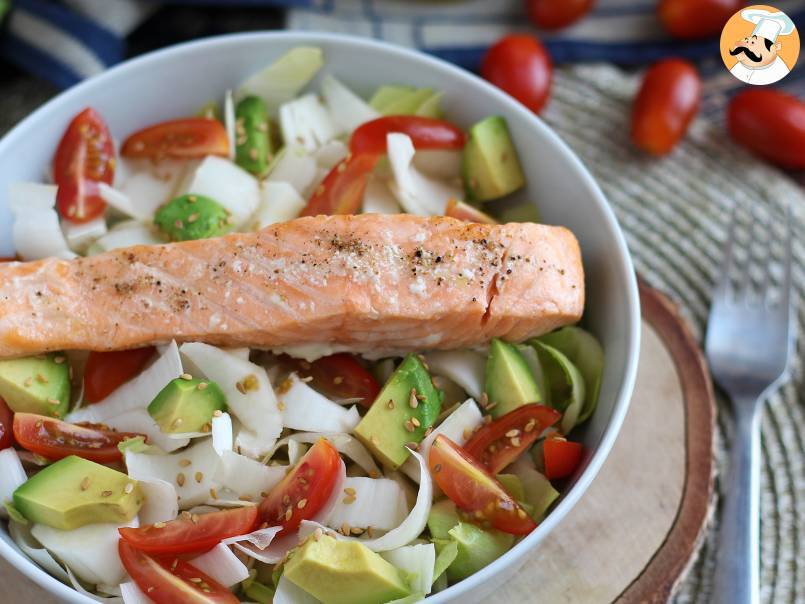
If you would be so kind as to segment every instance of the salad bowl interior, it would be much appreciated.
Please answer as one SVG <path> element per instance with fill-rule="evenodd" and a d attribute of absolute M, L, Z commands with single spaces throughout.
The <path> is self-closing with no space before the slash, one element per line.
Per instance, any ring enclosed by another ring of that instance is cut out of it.
<path fill-rule="evenodd" d="M 582 249 L 586 279 L 586 304 L 584 324 L 602 343 L 606 358 L 598 408 L 590 420 L 573 434 L 584 444 L 588 456 L 553 510 L 537 529 L 502 557 L 469 578 L 429 598 L 428 602 L 481 601 L 515 573 L 541 540 L 556 527 L 588 487 L 612 447 L 627 409 L 636 373 L 640 326 L 638 292 L 632 264 L 620 229 L 598 186 L 571 150 L 541 120 L 501 92 L 472 75 L 446 63 L 415 52 L 377 42 L 327 34 L 270 33 L 266 32 L 211 38 L 177 46 L 132 60 L 65 92 L 29 116 L 0 141 L 0 257 L 13 255 L 11 215 L 7 207 L 7 190 L 14 181 L 42 181 L 61 135 L 71 118 L 89 105 L 105 116 L 115 140 L 155 122 L 192 114 L 208 99 L 220 99 L 225 92 L 293 47 L 312 44 L 324 50 L 324 73 L 331 73 L 365 97 L 381 84 L 394 83 L 433 88 L 444 93 L 444 110 L 448 119 L 464 128 L 493 113 L 507 118 L 529 185 L 504 203 L 536 204 L 543 223 L 566 226 L 577 236 Z M 0 554 L 24 574 L 66 602 L 85 603 L 93 601 L 45 573 L 19 551 L 0 524 Z"/>

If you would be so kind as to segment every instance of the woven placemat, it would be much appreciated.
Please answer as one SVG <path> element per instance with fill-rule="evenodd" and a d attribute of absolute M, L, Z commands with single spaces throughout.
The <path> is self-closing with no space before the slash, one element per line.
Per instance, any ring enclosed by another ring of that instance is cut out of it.
<path fill-rule="evenodd" d="M 772 234 L 782 234 L 784 204 L 791 203 L 796 224 L 794 281 L 800 300 L 805 286 L 805 245 L 801 236 L 805 213 L 805 194 L 791 179 L 733 146 L 724 130 L 701 121 L 695 122 L 687 139 L 673 154 L 661 160 L 649 159 L 632 150 L 628 142 L 628 110 L 638 81 L 613 67 L 584 65 L 557 70 L 551 102 L 544 117 L 590 168 L 610 201 L 625 232 L 638 270 L 652 285 L 674 298 L 700 339 L 704 332 L 711 290 L 718 276 L 721 247 L 733 202 L 753 207 L 772 220 Z M 763 604 L 805 602 L 805 390 L 803 382 L 804 347 L 800 344 L 791 370 L 792 379 L 768 400 L 763 423 L 761 584 Z M 47 86 L 27 79 L 11 77 L 4 81 L 0 95 L 0 135 L 54 92 Z M 709 603 L 718 514 L 693 567 L 675 599 L 679 603 Z M 721 400 L 717 440 L 720 463 L 725 442 L 730 442 L 729 407 Z M 800 333 L 805 322 L 805 307 L 800 305 L 798 324 Z"/>

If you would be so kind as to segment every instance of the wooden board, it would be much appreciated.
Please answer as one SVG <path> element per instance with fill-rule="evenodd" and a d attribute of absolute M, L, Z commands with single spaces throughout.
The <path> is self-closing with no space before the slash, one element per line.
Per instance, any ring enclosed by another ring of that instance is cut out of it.
<path fill-rule="evenodd" d="M 534 554 L 533 558 L 499 594 L 501 601 L 588 604 L 610 603 L 635 604 L 667 601 L 692 560 L 704 531 L 712 492 L 713 458 L 712 454 L 715 407 L 711 383 L 700 350 L 675 307 L 662 295 L 641 283 L 644 329 L 636 391 L 622 430 L 612 452 L 588 491 L 559 527 Z M 57 601 L 0 560 L 0 600 L 22 604 L 53 604 Z"/>
<path fill-rule="evenodd" d="M 636 389 L 621 432 L 612 451 L 591 487 L 554 533 L 545 540 L 533 557 L 507 586 L 497 594 L 501 601 L 602 604 L 660 603 L 668 601 L 694 557 L 704 535 L 713 491 L 715 404 L 711 381 L 701 352 L 676 307 L 663 295 L 641 282 L 640 288 L 643 318 L 643 333 Z"/>

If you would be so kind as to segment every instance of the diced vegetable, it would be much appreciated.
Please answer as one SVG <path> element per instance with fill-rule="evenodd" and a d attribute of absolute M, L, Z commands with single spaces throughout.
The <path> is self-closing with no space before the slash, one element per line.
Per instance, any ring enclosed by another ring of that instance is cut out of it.
<path fill-rule="evenodd" d="M 562 438 L 553 437 L 547 439 L 543 444 L 543 452 L 545 464 L 545 475 L 550 480 L 555 480 L 568 477 L 574 473 L 581 463 L 584 455 L 584 447 L 579 443 L 568 441 Z"/>
<path fill-rule="evenodd" d="M 474 351 L 468 350 L 458 350 L 454 351 L 433 351 L 426 353 L 425 357 L 428 365 L 434 374 L 445 376 L 459 385 L 472 397 L 476 400 L 480 400 L 484 389 L 486 360 L 485 356 Z"/>
<path fill-rule="evenodd" d="M 74 223 L 67 221 L 62 222 L 62 230 L 69 247 L 73 251 L 77 253 L 85 253 L 88 247 L 98 239 L 107 233 L 107 226 L 105 217 L 100 216 L 92 220 L 82 223 Z"/>
<path fill-rule="evenodd" d="M 4 518 L 9 515 L 3 503 L 12 501 L 14 491 L 26 481 L 27 477 L 18 455 L 15 449 L 10 447 L 0 450 L 0 479 L 0 518 Z"/>
<path fill-rule="evenodd" d="M 84 398 L 89 403 L 97 403 L 106 398 L 118 388 L 139 374 L 156 353 L 156 349 L 152 347 L 142 348 L 122 351 L 104 352 L 90 352 L 85 365 L 84 374 Z"/>
<path fill-rule="evenodd" d="M 368 155 L 350 155 L 331 170 L 309 200 L 302 213 L 303 216 L 343 214 L 355 214 L 360 210 L 369 177 L 377 162 L 377 157 Z"/>
<path fill-rule="evenodd" d="M 532 508 L 532 517 L 535 521 L 539 522 L 560 494 L 551 484 L 547 477 L 536 470 L 530 457 L 523 456 L 510 466 L 512 473 L 520 479 L 525 493 L 525 500 Z"/>
<path fill-rule="evenodd" d="M 347 477 L 335 507 L 325 523 L 334 529 L 338 529 L 346 525 L 357 529 L 374 529 L 388 531 L 400 525 L 409 513 L 403 491 L 396 481 L 383 478 L 376 479 L 360 477 Z"/>
<path fill-rule="evenodd" d="M 148 439 L 148 443 L 165 452 L 171 452 L 183 448 L 190 442 L 189 437 L 173 434 L 169 435 L 163 432 L 160 427 L 144 408 L 136 408 L 113 417 L 104 418 L 103 423 L 111 428 L 142 434 Z"/>
<path fill-rule="evenodd" d="M 561 427 L 562 432 L 566 434 L 578 423 L 585 397 L 586 388 L 582 375 L 566 356 L 554 348 L 537 340 L 534 345 L 540 361 L 546 386 L 545 393 L 550 405 L 563 412 Z"/>
<path fill-rule="evenodd" d="M 307 153 L 300 145 L 290 142 L 278 152 L 268 169 L 265 183 L 280 182 L 289 184 L 302 195 L 311 188 L 317 176 L 318 166 L 316 156 Z"/>
<path fill-rule="evenodd" d="M 344 433 L 327 433 L 307 432 L 305 433 L 295 433 L 277 442 L 272 455 L 278 449 L 287 443 L 292 440 L 311 444 L 316 442 L 323 437 L 332 443 L 340 453 L 342 453 L 351 459 L 357 464 L 372 478 L 378 478 L 380 475 L 380 471 L 368 450 L 356 438 Z"/>
<path fill-rule="evenodd" d="M 369 179 L 365 190 L 362 209 L 363 213 L 390 214 L 399 214 L 402 210 L 396 199 L 384 181 L 372 175 Z"/>
<path fill-rule="evenodd" d="M 429 594 L 433 583 L 436 558 L 436 552 L 433 544 L 417 544 L 399 548 L 382 553 L 383 558 L 396 567 L 408 573 L 411 578 L 411 587 L 414 591 Z"/>
<path fill-rule="evenodd" d="M 71 259 L 76 257 L 75 253 L 71 251 L 60 227 L 59 218 L 55 210 L 31 208 L 24 210 L 20 210 L 15 213 L 12 229 L 12 238 L 17 255 L 23 260 L 28 261 L 38 260 L 50 257 L 56 257 L 64 259 Z"/>
<path fill-rule="evenodd" d="M 320 604 L 319 600 L 293 583 L 283 576 L 279 579 L 273 601 L 273 604 Z"/>
<path fill-rule="evenodd" d="M 14 214 L 22 211 L 38 209 L 43 210 L 55 209 L 58 187 L 54 185 L 29 182 L 16 182 L 8 186 L 7 208 Z"/>
<path fill-rule="evenodd" d="M 289 221 L 299 216 L 306 203 L 293 186 L 286 182 L 278 181 L 266 181 L 261 184 L 261 198 L 255 216 L 255 225 L 258 230 L 262 229 L 272 224 Z"/>
<path fill-rule="evenodd" d="M 219 236 L 228 232 L 232 227 L 229 220 L 230 214 L 223 206 L 211 198 L 198 194 L 187 194 L 173 199 L 158 210 L 154 217 L 154 222 L 165 235 L 172 241 L 182 241 L 204 239 Z"/>
<path fill-rule="evenodd" d="M 131 158 L 146 158 L 158 160 L 165 158 L 200 158 L 214 155 L 229 157 L 229 144 L 226 129 L 218 120 L 203 118 L 186 118 L 164 122 L 148 127 L 129 136 L 121 146 L 121 155 Z"/>
<path fill-rule="evenodd" d="M 16 545 L 30 558 L 57 579 L 66 583 L 70 581 L 66 571 L 54 558 L 31 534 L 31 527 L 15 521 L 9 523 L 8 528 L 10 536 Z"/>
<path fill-rule="evenodd" d="M 257 502 L 284 478 L 289 466 L 266 466 L 255 460 L 231 451 L 224 451 L 221 455 L 221 461 L 214 475 L 214 479 L 223 489 L 227 489 L 235 494 L 238 498 L 243 497 L 250 501 Z"/>
<path fill-rule="evenodd" d="M 271 126 L 265 104 L 258 96 L 248 96 L 238 102 L 235 111 L 236 120 L 235 127 L 236 163 L 244 169 L 257 176 L 263 175 L 267 169 L 271 158 Z"/>
<path fill-rule="evenodd" d="M 191 195 L 207 197 L 221 205 L 231 216 L 226 222 L 235 229 L 239 228 L 247 222 L 257 208 L 260 197 L 259 183 L 252 175 L 228 160 L 213 156 L 207 156 L 196 170 L 186 192 Z"/>
<path fill-rule="evenodd" d="M 364 124 L 353 133 L 350 142 L 350 150 L 354 155 L 365 154 L 378 156 L 388 152 L 388 135 L 395 133 L 404 135 L 411 139 L 413 145 L 418 151 L 427 150 L 460 150 L 464 147 L 466 136 L 464 132 L 449 122 L 422 117 L 406 116 L 391 116 L 377 119 Z"/>
<path fill-rule="evenodd" d="M 333 120 L 337 126 L 337 133 L 351 133 L 362 124 L 380 117 L 380 113 L 358 96 L 332 75 L 327 75 L 322 82 L 322 93 Z"/>
<path fill-rule="evenodd" d="M 283 104 L 279 109 L 279 121 L 283 139 L 288 144 L 295 144 L 300 146 L 310 153 L 314 151 L 337 136 L 338 130 L 327 109 L 315 94 L 308 94 Z"/>
<path fill-rule="evenodd" d="M 141 480 L 139 484 L 145 499 L 144 503 L 138 514 L 138 518 L 142 524 L 154 524 L 158 522 L 166 522 L 175 519 L 178 513 L 178 502 L 176 490 L 173 484 L 160 479 Z"/>
<path fill-rule="evenodd" d="M 92 245 L 88 251 L 91 256 L 94 253 L 100 253 L 126 247 L 131 247 L 137 245 L 158 245 L 166 242 L 157 236 L 153 230 L 144 224 L 138 224 L 136 225 L 130 225 L 125 228 L 111 230 L 110 232 L 100 238 Z"/>
<path fill-rule="evenodd" d="M 314 47 L 297 47 L 288 51 L 267 67 L 253 75 L 241 85 L 237 92 L 238 99 L 250 95 L 256 95 L 264 100 L 270 113 L 276 112 L 281 105 L 295 98 L 323 66 L 323 53 L 321 49 Z"/>
<path fill-rule="evenodd" d="M 228 546 L 220 543 L 211 550 L 191 560 L 193 566 L 225 587 L 231 587 L 249 578 L 249 570 L 232 551 Z"/>
<path fill-rule="evenodd" d="M 300 380 L 296 374 L 292 374 L 287 381 L 278 387 L 278 397 L 282 407 L 283 426 L 298 430 L 326 432 L 351 432 L 360 421 L 360 417 L 354 409 L 349 410 L 331 401 Z"/>

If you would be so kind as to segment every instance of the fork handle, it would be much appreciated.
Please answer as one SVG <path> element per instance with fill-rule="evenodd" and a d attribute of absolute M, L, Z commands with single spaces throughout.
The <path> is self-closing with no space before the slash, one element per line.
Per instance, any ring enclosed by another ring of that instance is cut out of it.
<path fill-rule="evenodd" d="M 759 490 L 760 468 L 760 414 L 754 401 L 735 401 L 733 407 L 736 411 L 735 436 L 730 450 L 728 473 L 721 489 L 723 501 L 715 574 L 713 602 L 717 604 L 759 604 Z"/>

